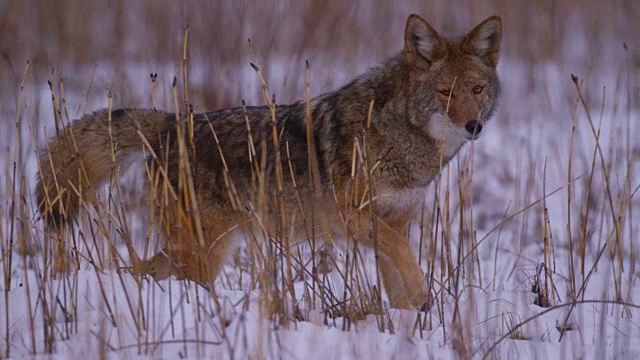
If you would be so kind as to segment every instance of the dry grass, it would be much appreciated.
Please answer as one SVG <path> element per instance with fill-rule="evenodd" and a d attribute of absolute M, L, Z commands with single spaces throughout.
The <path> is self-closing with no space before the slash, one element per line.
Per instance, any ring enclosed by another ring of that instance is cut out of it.
<path fill-rule="evenodd" d="M 33 151 L 55 132 L 52 118 L 66 125 L 80 114 L 106 104 L 110 107 L 140 106 L 182 110 L 187 103 L 204 110 L 240 105 L 242 99 L 269 104 L 275 91 L 278 102 L 285 102 L 329 89 L 400 48 L 407 13 L 421 13 L 437 28 L 448 34 L 466 31 L 472 23 L 494 13 L 504 16 L 504 57 L 528 70 L 517 81 L 519 99 L 505 93 L 508 102 L 496 121 L 507 135 L 515 138 L 537 126 L 535 112 L 565 114 L 557 120 L 562 129 L 552 140 L 527 138 L 515 157 L 480 150 L 479 142 L 443 171 L 425 200 L 424 209 L 409 232 L 431 289 L 428 313 L 415 313 L 410 335 L 422 338 L 439 329 L 460 358 L 498 356 L 491 352 L 508 339 L 529 340 L 525 326 L 548 312 L 568 309 L 557 326 L 561 339 L 573 324 L 572 310 L 595 303 L 624 305 L 617 319 L 637 312 L 638 244 L 638 158 L 637 127 L 632 118 L 638 107 L 639 27 L 640 10 L 633 0 L 605 2 L 543 1 L 519 4 L 498 0 L 471 2 L 454 6 L 445 1 L 396 3 L 388 2 L 238 2 L 102 2 L 10 0 L 0 5 L 0 110 L 3 132 L 0 141 L 4 148 L 0 236 L 3 272 L 0 357 L 21 353 L 53 353 L 82 330 L 86 294 L 80 293 L 87 271 L 94 275 L 99 290 L 101 321 L 136 337 L 128 341 L 95 334 L 101 356 L 133 348 L 140 354 L 154 355 L 161 345 L 181 344 L 183 356 L 199 357 L 210 347 L 223 347 L 230 359 L 246 353 L 246 343 L 230 332 L 238 316 L 248 316 L 258 293 L 259 314 L 269 321 L 265 332 L 307 321 L 352 331 L 372 313 L 378 330 L 396 334 L 403 327 L 395 314 L 384 306 L 374 258 L 354 242 L 329 251 L 313 241 L 288 251 L 286 231 L 268 232 L 264 229 L 283 229 L 284 224 L 268 224 L 252 233 L 211 292 L 182 280 L 162 282 L 159 287 L 129 271 L 138 259 L 150 256 L 159 236 L 144 223 L 138 193 L 140 180 L 129 174 L 121 183 L 117 171 L 99 199 L 87 203 L 76 228 L 55 233 L 42 227 L 32 195 L 36 168 Z M 521 283 L 534 293 L 531 303 L 547 308 L 533 315 L 501 313 L 498 331 L 486 343 L 478 340 L 476 315 L 469 305 L 486 292 L 500 291 L 496 280 L 504 270 L 526 277 Z M 16 305 L 9 300 L 15 291 L 25 291 L 29 332 L 17 341 L 12 334 Z M 537 65 L 542 63 L 561 68 L 559 87 L 550 90 Z M 590 280 L 599 270 L 611 273 L 605 294 L 589 294 Z M 498 195 L 487 193 L 481 178 L 490 175 L 503 191 Z M 601 89 L 603 68 L 616 76 L 615 88 Z M 509 267 L 500 258 L 508 252 L 522 261 Z M 624 45 L 626 56 L 620 60 L 606 52 Z M 369 167 L 358 168 L 360 186 L 365 186 Z M 185 210 L 187 225 L 197 224 L 197 214 Z M 254 82 L 238 81 L 244 71 L 250 71 Z M 249 60 L 261 64 L 258 76 L 248 66 Z M 188 52 L 183 54 L 186 24 L 189 32 Z M 162 301 L 169 301 L 171 313 L 162 315 Z M 613 321 L 601 312 L 598 327 Z M 365 147 L 355 150 L 355 156 L 366 160 Z M 579 34 L 589 42 L 580 44 L 571 34 Z M 187 189 L 182 204 L 192 205 Z M 147 73 L 161 72 L 156 83 Z M 238 290 L 241 296 L 229 297 L 229 290 Z M 570 71 L 581 75 L 572 81 Z M 116 288 L 125 298 L 115 298 Z M 285 161 L 281 173 L 289 173 Z M 264 191 L 254 197 L 264 199 Z"/>

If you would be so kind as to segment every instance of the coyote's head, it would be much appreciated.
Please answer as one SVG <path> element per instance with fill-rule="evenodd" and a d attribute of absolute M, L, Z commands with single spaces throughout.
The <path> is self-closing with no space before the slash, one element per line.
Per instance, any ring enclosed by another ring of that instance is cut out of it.
<path fill-rule="evenodd" d="M 481 132 L 485 123 L 495 111 L 500 93 L 500 86 L 496 71 L 499 55 L 501 36 L 501 19 L 496 16 L 490 17 L 476 27 L 464 37 L 450 40 L 443 38 L 423 19 L 416 15 L 412 15 L 407 19 L 403 56 L 410 69 L 409 83 L 412 103 L 407 107 L 415 112 L 409 118 L 413 125 L 418 127 L 437 140 L 459 147 L 465 141 L 477 138 Z"/>

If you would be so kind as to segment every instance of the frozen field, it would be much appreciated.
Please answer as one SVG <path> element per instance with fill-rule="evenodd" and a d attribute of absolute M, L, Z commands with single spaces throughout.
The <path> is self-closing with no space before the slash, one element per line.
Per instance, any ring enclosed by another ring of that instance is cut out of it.
<path fill-rule="evenodd" d="M 640 11 L 634 1 L 595 2 L 547 1 L 521 6 L 487 1 L 450 5 L 446 1 L 393 3 L 380 0 L 346 5 L 339 1 L 291 3 L 284 1 L 267 6 L 247 2 L 212 4 L 147 2 L 83 5 L 67 0 L 52 9 L 45 1 L 0 2 L 0 199 L 0 358 L 77 359 L 83 358 L 348 359 L 640 359 L 640 131 Z M 501 107 L 478 141 L 464 147 L 425 195 L 425 214 L 418 214 L 408 235 L 428 280 L 432 280 L 432 308 L 427 312 L 390 309 L 382 292 L 382 309 L 375 306 L 376 274 L 374 252 L 337 246 L 324 260 L 332 271 L 312 277 L 310 246 L 268 254 L 256 262 L 249 245 L 243 246 L 224 270 L 211 293 L 193 283 L 171 279 L 158 282 L 129 273 L 130 240 L 138 256 L 148 256 L 158 234 L 149 231 L 140 203 L 142 163 L 123 176 L 118 200 L 109 203 L 109 189 L 102 189 L 103 205 L 118 216 L 111 219 L 84 216 L 75 231 L 60 240 L 46 236 L 33 194 L 37 170 L 35 151 L 54 133 L 54 107 L 66 120 L 108 106 L 110 92 L 114 107 L 153 107 L 150 73 L 158 73 L 155 102 L 159 108 L 172 109 L 172 80 L 176 77 L 182 95 L 184 25 L 189 24 L 189 92 L 196 109 L 207 110 L 247 104 L 262 105 L 260 81 L 248 62 L 260 63 L 270 90 L 280 104 L 304 97 L 305 59 L 310 61 L 312 97 L 341 85 L 401 49 L 406 16 L 418 12 L 445 35 L 462 34 L 490 14 L 502 15 L 504 26 L 503 54 L 498 69 L 503 85 Z M 356 270 L 345 277 L 346 259 L 357 259 Z M 294 259 L 289 277 L 286 257 Z M 54 101 L 47 81 L 53 81 Z"/>

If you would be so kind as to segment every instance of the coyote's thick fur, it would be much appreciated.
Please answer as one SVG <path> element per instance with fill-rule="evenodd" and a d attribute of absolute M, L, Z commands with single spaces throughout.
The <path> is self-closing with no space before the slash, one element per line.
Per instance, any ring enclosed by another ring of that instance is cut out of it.
<path fill-rule="evenodd" d="M 416 212 L 430 182 L 465 143 L 476 138 L 496 109 L 500 91 L 496 70 L 501 42 L 501 18 L 493 16 L 487 19 L 462 38 L 444 39 L 421 17 L 412 14 L 407 20 L 403 50 L 338 90 L 288 105 L 243 107 L 185 116 L 169 112 L 140 109 L 101 110 L 75 121 L 40 154 L 40 176 L 36 191 L 40 209 L 50 224 L 61 225 L 75 216 L 94 196 L 96 187 L 108 180 L 119 165 L 121 173 L 136 159 L 146 155 L 148 164 L 146 195 L 156 227 L 166 237 L 166 247 L 140 266 L 159 278 L 174 275 L 207 284 L 212 284 L 234 246 L 239 233 L 255 230 L 266 236 L 288 238 L 293 244 L 313 237 L 326 241 L 350 237 L 362 244 L 377 248 L 381 274 L 391 306 L 401 308 L 420 307 L 426 298 L 423 274 L 404 234 L 409 221 Z"/>

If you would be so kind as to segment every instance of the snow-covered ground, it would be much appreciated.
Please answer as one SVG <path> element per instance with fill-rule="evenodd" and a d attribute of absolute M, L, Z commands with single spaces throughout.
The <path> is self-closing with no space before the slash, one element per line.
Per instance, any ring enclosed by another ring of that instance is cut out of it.
<path fill-rule="evenodd" d="M 259 306 L 259 291 L 219 290 L 220 311 L 204 291 L 193 285 L 175 281 L 139 285 L 131 276 L 82 270 L 67 288 L 74 293 L 58 300 L 68 307 L 73 300 L 77 302 L 77 318 L 70 318 L 55 306 L 59 322 L 52 326 L 56 339 L 53 358 L 66 359 L 95 358 L 104 350 L 110 358 L 166 358 L 193 357 L 197 358 L 372 359 L 417 359 L 430 358 L 439 359 L 458 358 L 450 322 L 440 325 L 437 312 L 433 311 L 418 319 L 416 312 L 390 309 L 384 319 L 393 324 L 393 331 L 379 331 L 376 315 L 370 315 L 354 324 L 350 330 L 342 331 L 342 319 L 327 319 L 319 310 L 309 310 L 308 319 L 282 326 L 265 318 Z M 569 315 L 569 322 L 573 330 L 566 332 L 563 340 L 559 341 L 559 324 L 563 324 L 571 308 L 563 295 L 563 306 L 549 311 L 532 304 L 532 296 L 527 287 L 505 279 L 494 289 L 465 289 L 459 302 L 465 345 L 474 357 L 509 359 L 518 358 L 585 359 L 635 359 L 640 357 L 638 308 L 608 303 L 579 303 Z M 29 355 L 33 339 L 39 352 L 43 351 L 42 299 L 38 300 L 37 279 L 31 270 L 27 276 L 15 275 L 9 297 L 11 306 L 10 335 L 13 357 L 20 358 Z M 585 299 L 608 300 L 605 275 L 591 281 Z M 633 290 L 627 295 L 629 302 L 639 297 L 638 284 L 628 282 L 622 287 Z M 518 339 L 500 338 L 523 321 L 528 321 L 518 329 Z M 61 280 L 49 282 L 50 292 L 65 287 Z M 448 320 L 453 313 L 453 305 L 440 309 Z M 145 319 L 150 328 L 139 328 Z M 496 344 L 491 354 L 485 352 Z M 426 326 L 416 322 L 422 320 Z"/>

